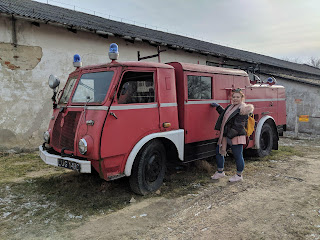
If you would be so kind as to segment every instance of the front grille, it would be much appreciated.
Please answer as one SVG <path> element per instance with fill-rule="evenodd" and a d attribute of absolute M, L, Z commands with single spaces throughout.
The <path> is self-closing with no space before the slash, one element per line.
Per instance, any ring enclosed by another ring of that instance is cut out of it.
<path fill-rule="evenodd" d="M 74 140 L 77 127 L 81 112 L 69 111 L 63 118 L 62 114 L 64 113 L 59 113 L 59 114 L 56 120 L 53 130 L 52 138 L 51 142 L 52 146 L 56 147 L 60 149 L 65 148 L 65 149 L 73 151 L 74 149 Z M 62 120 L 64 121 L 63 125 L 61 128 L 61 124 Z"/>

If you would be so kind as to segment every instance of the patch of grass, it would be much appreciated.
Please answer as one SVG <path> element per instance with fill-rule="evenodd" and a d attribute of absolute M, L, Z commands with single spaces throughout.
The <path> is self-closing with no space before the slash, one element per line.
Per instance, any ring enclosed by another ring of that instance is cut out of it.
<path fill-rule="evenodd" d="M 79 174 L 75 172 L 69 171 L 58 174 L 27 179 L 17 182 L 8 182 L 9 176 L 6 182 L 0 183 L 0 230 L 0 239 L 4 238 L 9 239 L 43 239 L 55 236 L 58 238 L 69 238 L 66 230 L 75 228 L 86 221 L 89 217 L 107 214 L 121 209 L 130 204 L 129 201 L 133 196 L 137 201 L 156 196 L 160 196 L 155 193 L 147 196 L 138 196 L 131 191 L 127 177 L 110 182 L 106 182 L 97 175 L 93 174 Z M 161 196 L 170 197 L 176 197 L 197 192 L 200 188 L 209 182 L 209 175 L 206 169 L 199 169 L 194 163 L 190 163 L 182 168 L 168 174 L 164 185 L 161 189 Z M 22 160 L 20 160 L 10 162 L 14 165 L 17 163 L 24 165 Z M 29 171 L 21 171 L 22 175 Z"/>
<path fill-rule="evenodd" d="M 91 216 L 109 213 L 127 206 L 132 196 L 127 179 L 123 179 L 106 184 L 106 182 L 97 175 L 81 174 L 73 172 L 69 172 L 61 175 L 49 176 L 45 176 L 16 183 L 6 183 L 0 185 L 0 227 L 5 230 L 0 233 L 0 239 L 6 238 L 7 239 L 36 238 L 43 239 L 53 236 L 63 237 L 66 231 L 75 227 L 81 224 Z M 138 201 L 143 197 L 135 196 Z"/>
<path fill-rule="evenodd" d="M 40 159 L 37 152 L 32 153 L 10 154 L 1 154 L 0 159 L 0 239 L 41 239 L 48 238 L 53 234 L 62 237 L 68 228 L 82 223 L 87 217 L 99 214 L 106 214 L 124 207 L 128 204 L 130 199 L 133 194 L 130 190 L 127 179 L 122 179 L 108 183 L 95 174 L 80 174 L 61 168 L 54 167 L 46 164 Z"/>
<path fill-rule="evenodd" d="M 13 154 L 0 157 L 0 172 L 1 176 L 0 187 L 0 239 L 42 239 L 57 236 L 57 238 L 70 238 L 66 234 L 67 230 L 75 227 L 86 221 L 89 217 L 107 214 L 118 210 L 130 204 L 129 201 L 133 197 L 138 201 L 151 197 L 158 196 L 156 193 L 145 196 L 134 195 L 129 186 L 128 178 L 123 178 L 115 181 L 107 182 L 94 174 L 81 174 L 60 168 L 54 167 L 44 164 L 38 156 L 38 153 L 27 154 Z M 206 170 L 192 163 L 187 165 L 171 174 L 161 189 L 161 196 L 176 197 L 183 195 L 197 192 L 199 188 L 208 182 L 210 176 Z M 39 176 L 31 174 L 41 171 L 43 174 Z M 202 164 L 205 166 L 210 168 L 209 164 Z"/>
<path fill-rule="evenodd" d="M 279 149 L 277 150 L 273 150 L 270 155 L 269 157 L 273 157 L 284 158 L 292 156 L 296 156 L 303 157 L 305 154 L 302 152 L 298 150 L 292 146 L 279 146 Z"/>
<path fill-rule="evenodd" d="M 161 188 L 161 192 L 163 196 L 170 198 L 174 198 L 188 194 L 192 194 L 198 192 L 199 188 L 205 185 L 210 182 L 210 177 L 209 173 L 205 170 L 197 169 L 193 164 L 188 164 L 184 169 L 176 170 L 178 171 L 173 171 L 167 175 L 164 184 Z"/>
<path fill-rule="evenodd" d="M 274 161 L 281 160 L 285 160 L 292 156 L 296 156 L 303 157 L 305 154 L 292 146 L 279 146 L 279 149 L 277 150 L 272 150 L 270 154 L 270 155 L 267 156 L 262 158 L 254 157 L 247 157 L 246 160 L 251 161 L 258 161 L 263 162 L 261 161 L 276 160 Z"/>
<path fill-rule="evenodd" d="M 29 171 L 33 171 L 40 170 L 38 166 L 37 160 L 35 154 L 16 154 L 12 155 L 9 155 L 1 157 L 0 158 L 0 169 L 1 181 L 8 180 L 15 178 L 20 177 L 24 175 Z"/>
<path fill-rule="evenodd" d="M 25 178 L 28 173 L 32 172 L 36 172 L 42 170 L 51 170 L 55 171 L 57 168 L 52 167 L 44 163 L 39 157 L 37 152 L 32 153 L 9 154 L 0 155 L 0 183 L 10 182 Z M 62 173 L 65 169 L 60 169 Z"/>

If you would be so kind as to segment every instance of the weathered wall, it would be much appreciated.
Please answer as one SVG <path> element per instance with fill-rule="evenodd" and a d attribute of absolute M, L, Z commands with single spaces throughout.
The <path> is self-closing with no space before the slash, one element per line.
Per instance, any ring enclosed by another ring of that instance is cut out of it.
<path fill-rule="evenodd" d="M 286 90 L 286 102 L 287 120 L 287 124 L 288 130 L 294 131 L 296 119 L 296 115 L 307 115 L 315 117 L 320 117 L 320 104 L 319 106 L 320 98 L 320 87 L 308 84 L 300 83 L 288 80 L 280 77 L 276 77 L 277 81 L 277 84 L 284 86 Z M 299 132 L 311 133 L 316 134 L 320 134 L 320 118 L 310 118 L 310 122 L 299 122 Z M 261 75 L 261 79 L 264 81 L 271 76 Z M 295 99 L 300 99 L 302 100 L 300 104 L 295 103 Z"/>
<path fill-rule="evenodd" d="M 52 111 L 52 103 L 51 101 L 52 91 L 48 86 L 47 81 L 50 74 L 58 76 L 62 81 L 61 85 L 63 86 L 70 72 L 74 70 L 73 63 L 73 55 L 77 53 L 81 55 L 84 66 L 109 62 L 108 51 L 110 43 L 115 42 L 119 45 L 120 56 L 119 61 L 137 60 L 137 50 L 140 50 L 141 56 L 152 55 L 156 53 L 156 48 L 144 42 L 139 42 L 131 43 L 119 38 L 111 37 L 107 39 L 92 33 L 79 31 L 75 33 L 69 31 L 65 28 L 42 24 L 38 27 L 24 20 L 17 20 L 16 24 L 17 48 L 12 45 L 12 27 L 11 18 L 0 17 L 0 113 L 0 147 L 4 146 L 9 147 L 15 146 L 24 147 L 34 147 L 38 145 L 42 142 L 42 134 L 46 130 Z M 193 53 L 187 53 L 181 50 L 177 50 L 167 49 L 166 52 L 161 53 L 161 62 L 178 61 L 206 64 L 206 56 Z M 157 58 L 145 60 L 146 61 L 157 61 Z"/>

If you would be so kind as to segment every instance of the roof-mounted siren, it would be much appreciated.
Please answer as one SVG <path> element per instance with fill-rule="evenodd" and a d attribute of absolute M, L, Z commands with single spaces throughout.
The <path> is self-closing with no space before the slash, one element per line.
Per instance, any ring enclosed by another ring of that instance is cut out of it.
<path fill-rule="evenodd" d="M 111 43 L 113 44 L 110 44 L 109 52 L 109 56 L 110 60 L 114 61 L 118 59 L 119 55 L 118 49 L 118 45 L 115 43 Z"/>
<path fill-rule="evenodd" d="M 272 85 L 276 84 L 276 79 L 274 77 L 270 77 L 267 79 L 267 83 L 272 86 Z"/>
<path fill-rule="evenodd" d="M 81 58 L 79 54 L 75 54 L 74 57 L 73 66 L 78 68 L 81 67 L 82 67 L 82 65 Z"/>
<path fill-rule="evenodd" d="M 252 79 L 250 79 L 250 84 L 254 85 L 254 84 L 263 82 L 261 80 L 257 75 L 253 74 L 252 77 Z"/>

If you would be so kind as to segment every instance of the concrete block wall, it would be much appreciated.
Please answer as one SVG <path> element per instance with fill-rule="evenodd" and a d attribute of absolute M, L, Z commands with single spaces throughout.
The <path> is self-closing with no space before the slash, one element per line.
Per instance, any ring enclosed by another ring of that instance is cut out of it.
<path fill-rule="evenodd" d="M 314 118 L 316 117 L 320 117 L 320 104 L 319 106 L 320 98 L 320 87 L 308 84 L 296 82 L 284 78 L 276 77 L 277 84 L 284 86 L 286 90 L 286 100 L 287 122 L 287 129 L 294 132 L 295 128 L 296 116 L 303 115 L 308 115 L 312 117 L 308 122 L 298 122 L 299 132 L 316 134 L 320 134 L 320 118 Z M 264 81 L 271 76 L 264 75 L 260 75 L 261 79 Z M 298 105 L 294 99 L 300 99 L 302 100 Z"/>

